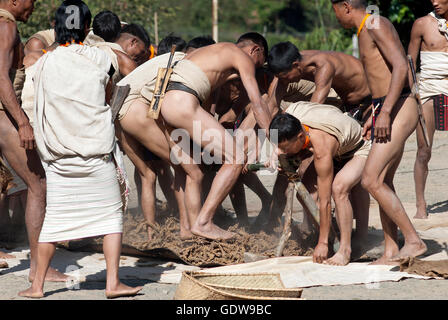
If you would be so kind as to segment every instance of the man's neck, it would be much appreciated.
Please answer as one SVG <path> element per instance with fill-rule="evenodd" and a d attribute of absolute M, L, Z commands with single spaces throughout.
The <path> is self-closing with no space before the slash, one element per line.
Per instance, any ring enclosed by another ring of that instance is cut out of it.
<path fill-rule="evenodd" d="M 2 9 L 9 12 L 10 13 L 15 17 L 15 15 L 13 11 L 10 7 L 8 3 L 6 3 L 0 2 L 0 9 Z"/>
<path fill-rule="evenodd" d="M 359 28 L 367 14 L 366 10 L 364 9 L 356 9 L 358 10 L 354 10 L 352 14 L 353 18 L 352 20 L 353 24 L 352 27 L 357 28 Z"/>

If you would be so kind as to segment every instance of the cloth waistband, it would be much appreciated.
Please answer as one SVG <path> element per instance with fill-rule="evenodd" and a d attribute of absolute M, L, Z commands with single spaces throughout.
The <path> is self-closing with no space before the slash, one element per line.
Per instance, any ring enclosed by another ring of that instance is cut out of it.
<path fill-rule="evenodd" d="M 183 91 L 191 94 L 195 96 L 199 101 L 200 105 L 202 105 L 202 102 L 200 98 L 199 97 L 198 93 L 194 90 L 179 82 L 170 82 L 167 87 L 166 92 L 170 91 L 175 90 Z"/>
<path fill-rule="evenodd" d="M 380 103 L 382 105 L 384 102 L 387 96 L 383 96 L 385 97 L 376 98 L 372 98 L 372 102 L 373 104 L 377 104 Z M 403 88 L 402 93 L 401 91 L 400 97 L 406 96 L 413 92 L 411 90 L 409 87 L 405 87 L 407 88 Z"/>

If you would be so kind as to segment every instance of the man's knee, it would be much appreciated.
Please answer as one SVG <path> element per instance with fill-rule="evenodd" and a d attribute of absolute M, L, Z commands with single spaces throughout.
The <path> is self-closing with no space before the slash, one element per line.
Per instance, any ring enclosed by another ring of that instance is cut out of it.
<path fill-rule="evenodd" d="M 425 146 L 426 147 L 420 148 L 418 149 L 417 154 L 417 161 L 420 163 L 427 164 L 430 160 L 432 155 L 432 151 L 431 148 L 429 148 Z"/>
<path fill-rule="evenodd" d="M 349 197 L 349 195 L 350 191 L 348 186 L 342 182 L 336 181 L 334 181 L 332 187 L 332 194 L 335 199 L 345 199 Z"/>
<path fill-rule="evenodd" d="M 196 183 L 202 183 L 204 176 L 204 174 L 200 168 L 196 166 L 190 166 L 186 171 L 189 178 L 190 179 L 194 181 Z"/>
<path fill-rule="evenodd" d="M 361 185 L 362 187 L 371 194 L 375 192 L 379 185 L 378 180 L 378 178 L 371 174 L 366 172 L 365 170 L 362 176 L 361 183 Z"/>

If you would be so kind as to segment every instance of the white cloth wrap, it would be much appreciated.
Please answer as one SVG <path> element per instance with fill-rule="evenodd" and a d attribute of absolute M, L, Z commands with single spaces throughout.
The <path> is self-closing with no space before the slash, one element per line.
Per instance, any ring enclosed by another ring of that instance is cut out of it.
<path fill-rule="evenodd" d="M 47 162 L 56 160 L 66 156 L 79 156 L 87 158 L 110 154 L 115 146 L 115 133 L 110 106 L 105 103 L 105 89 L 109 79 L 108 73 L 112 64 L 108 55 L 102 50 L 88 46 L 72 45 L 68 47 L 58 47 L 55 51 L 47 53 L 39 61 L 35 77 L 34 128 L 37 147 L 42 160 Z"/>
<path fill-rule="evenodd" d="M 41 242 L 56 242 L 122 232 L 122 221 L 123 205 L 114 159 L 118 165 L 123 164 L 116 140 L 110 109 L 105 100 L 105 89 L 108 82 L 111 63 L 109 56 L 101 49 L 78 45 L 72 45 L 68 47 L 60 47 L 42 57 L 37 63 L 35 76 L 34 129 L 38 151 L 44 163 L 47 177 L 47 205 L 46 214 L 39 240 Z M 120 168 L 121 179 L 127 180 L 123 168 Z"/>
<path fill-rule="evenodd" d="M 79 157 L 62 158 L 49 163 L 46 168 L 47 186 L 47 204 L 45 218 L 38 242 L 55 242 L 79 239 L 122 232 L 123 228 L 122 216 L 123 206 L 118 182 L 116 169 L 111 156 L 104 158 L 93 158 L 87 159 Z"/>
<path fill-rule="evenodd" d="M 448 95 L 448 53 L 442 52 L 433 52 L 423 51 L 420 53 L 421 63 L 421 69 L 419 85 L 420 96 L 423 104 L 427 102 L 432 96 L 443 94 Z"/>

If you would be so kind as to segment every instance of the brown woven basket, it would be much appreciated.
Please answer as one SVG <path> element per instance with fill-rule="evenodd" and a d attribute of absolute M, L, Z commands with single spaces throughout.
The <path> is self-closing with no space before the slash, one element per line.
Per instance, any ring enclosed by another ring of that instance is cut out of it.
<path fill-rule="evenodd" d="M 180 283 L 174 296 L 174 300 L 300 300 L 303 289 L 285 289 L 281 280 L 279 274 L 266 273 L 248 274 L 216 274 L 196 272 L 184 272 Z"/>

